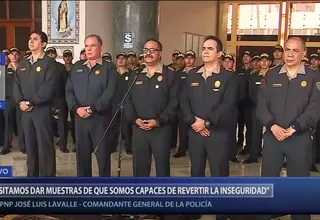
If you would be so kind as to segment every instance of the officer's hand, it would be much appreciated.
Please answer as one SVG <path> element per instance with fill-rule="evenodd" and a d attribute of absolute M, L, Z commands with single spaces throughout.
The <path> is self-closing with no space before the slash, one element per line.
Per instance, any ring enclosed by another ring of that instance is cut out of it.
<path fill-rule="evenodd" d="M 23 101 L 19 103 L 19 108 L 24 112 L 29 108 L 28 104 L 27 106 L 26 103 Z"/>
<path fill-rule="evenodd" d="M 78 112 L 76 113 L 80 116 L 78 117 L 84 118 L 88 118 L 90 115 L 87 110 L 89 108 L 87 107 L 79 107 L 76 112 Z"/>
<path fill-rule="evenodd" d="M 195 117 L 196 121 L 195 123 L 191 125 L 192 129 L 196 132 L 200 132 L 201 130 L 205 129 L 205 121 L 202 119 L 198 117 Z"/>
<path fill-rule="evenodd" d="M 206 128 L 204 129 L 199 132 L 200 134 L 201 135 L 205 137 L 209 137 L 211 135 L 210 131 Z"/>
<path fill-rule="evenodd" d="M 283 128 L 278 125 L 273 125 L 271 128 L 271 130 L 273 134 L 276 138 L 277 140 L 281 142 L 282 141 L 284 141 L 288 136 L 289 138 L 288 133 L 288 131 L 287 130 Z"/>
<path fill-rule="evenodd" d="M 149 129 L 149 130 L 154 128 L 158 126 L 156 125 L 158 125 L 156 120 L 152 119 L 148 120 L 144 120 L 144 125 L 146 125 Z"/>
<path fill-rule="evenodd" d="M 150 128 L 146 125 L 142 119 L 138 118 L 135 122 L 140 129 L 146 130 L 150 130 Z"/>
<path fill-rule="evenodd" d="M 33 106 L 29 106 L 28 109 L 24 110 L 27 112 L 31 112 L 33 110 Z"/>

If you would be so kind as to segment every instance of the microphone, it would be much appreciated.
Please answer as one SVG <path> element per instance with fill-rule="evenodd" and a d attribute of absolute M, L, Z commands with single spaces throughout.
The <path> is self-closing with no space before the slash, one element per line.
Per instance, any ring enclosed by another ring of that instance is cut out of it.
<path fill-rule="evenodd" d="M 133 71 L 137 74 L 141 73 L 147 66 L 145 63 L 142 63 L 141 65 L 133 69 Z"/>

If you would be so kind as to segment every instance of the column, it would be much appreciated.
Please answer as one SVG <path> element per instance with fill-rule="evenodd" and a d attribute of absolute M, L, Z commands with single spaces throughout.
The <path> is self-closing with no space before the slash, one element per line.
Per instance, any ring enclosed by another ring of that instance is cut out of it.
<path fill-rule="evenodd" d="M 136 52 L 137 54 L 141 53 L 144 44 L 147 39 L 152 38 L 158 39 L 158 9 L 159 1 L 114 1 L 113 4 L 114 22 L 115 20 L 114 29 L 114 53 L 123 52 L 127 52 L 132 50 Z M 128 33 L 126 37 L 124 33 Z M 132 36 L 132 41 L 129 40 Z"/>

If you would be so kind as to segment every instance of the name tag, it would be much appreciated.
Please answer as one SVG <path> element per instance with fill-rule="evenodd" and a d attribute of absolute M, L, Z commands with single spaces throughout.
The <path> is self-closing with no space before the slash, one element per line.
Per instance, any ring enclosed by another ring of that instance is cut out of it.
<path fill-rule="evenodd" d="M 12 72 L 8 72 L 9 75 L 10 73 L 10 75 L 14 73 Z"/>
<path fill-rule="evenodd" d="M 137 82 L 134 84 L 139 85 L 143 84 L 143 81 L 135 81 Z"/>
<path fill-rule="evenodd" d="M 257 82 L 254 84 L 259 85 L 261 84 L 261 82 Z"/>
<path fill-rule="evenodd" d="M 182 76 L 181 79 L 185 79 L 186 77 L 187 76 Z"/>
<path fill-rule="evenodd" d="M 221 89 L 213 89 L 213 91 L 217 92 Z"/>
<path fill-rule="evenodd" d="M 191 83 L 191 86 L 194 87 L 198 87 L 199 85 L 199 83 L 197 82 Z"/>
<path fill-rule="evenodd" d="M 82 69 L 77 69 L 76 71 L 77 73 L 85 71 Z"/>
<path fill-rule="evenodd" d="M 27 69 L 25 68 L 20 68 L 20 71 L 25 71 Z"/>
<path fill-rule="evenodd" d="M 282 84 L 273 84 L 273 87 L 278 88 L 282 87 Z"/>
<path fill-rule="evenodd" d="M 244 73 L 239 73 L 239 77 L 240 76 L 244 75 Z"/>

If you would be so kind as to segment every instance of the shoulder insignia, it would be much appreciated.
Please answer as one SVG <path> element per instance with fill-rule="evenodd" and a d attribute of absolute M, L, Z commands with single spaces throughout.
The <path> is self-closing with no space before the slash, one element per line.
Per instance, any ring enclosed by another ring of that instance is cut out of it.
<path fill-rule="evenodd" d="M 175 71 L 175 69 L 169 66 L 168 65 L 168 69 L 172 71 Z"/>
<path fill-rule="evenodd" d="M 319 91 L 320 91 L 320 82 L 316 82 L 316 86 Z"/>

